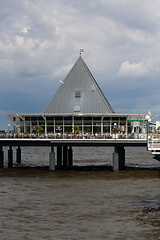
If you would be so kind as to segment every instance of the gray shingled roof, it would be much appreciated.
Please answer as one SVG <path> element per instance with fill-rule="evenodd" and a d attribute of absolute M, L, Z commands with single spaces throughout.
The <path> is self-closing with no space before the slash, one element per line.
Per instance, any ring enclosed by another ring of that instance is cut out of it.
<path fill-rule="evenodd" d="M 60 87 L 49 103 L 45 108 L 44 113 L 71 113 L 75 112 L 86 113 L 114 113 L 114 111 L 98 85 L 84 61 L 80 55 L 78 59 L 70 71 Z"/>

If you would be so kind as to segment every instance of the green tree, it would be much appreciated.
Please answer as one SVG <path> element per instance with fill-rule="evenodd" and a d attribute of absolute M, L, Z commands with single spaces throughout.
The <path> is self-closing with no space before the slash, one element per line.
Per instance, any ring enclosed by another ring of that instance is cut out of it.
<path fill-rule="evenodd" d="M 119 127 L 115 127 L 114 129 L 114 133 L 116 133 L 120 132 L 120 128 Z"/>
<path fill-rule="evenodd" d="M 79 127 L 80 126 L 76 125 L 74 127 L 74 133 L 79 133 Z"/>
<path fill-rule="evenodd" d="M 43 128 L 42 127 L 38 125 L 38 126 L 35 127 L 35 130 L 39 137 L 39 133 L 42 132 L 43 132 Z"/>
<path fill-rule="evenodd" d="M 158 129 L 158 134 L 160 131 L 160 126 L 158 126 L 157 131 Z"/>

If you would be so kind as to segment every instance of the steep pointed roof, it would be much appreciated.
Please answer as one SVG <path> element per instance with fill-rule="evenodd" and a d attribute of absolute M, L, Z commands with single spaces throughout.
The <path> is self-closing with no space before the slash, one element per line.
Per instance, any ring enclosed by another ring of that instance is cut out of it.
<path fill-rule="evenodd" d="M 80 54 L 78 59 L 70 71 L 58 90 L 44 110 L 44 113 L 72 113 L 76 112 L 87 113 L 115 113 L 105 96 L 88 68 Z"/>

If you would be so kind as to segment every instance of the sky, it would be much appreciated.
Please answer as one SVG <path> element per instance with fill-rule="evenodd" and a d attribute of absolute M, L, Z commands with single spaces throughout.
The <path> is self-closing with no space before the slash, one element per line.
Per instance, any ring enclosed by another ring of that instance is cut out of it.
<path fill-rule="evenodd" d="M 38 113 L 42 112 L 66 76 L 78 58 L 80 48 L 84 49 L 82 56 L 97 82 L 116 113 L 150 113 L 158 115 L 154 120 L 160 120 L 160 19 L 160 0 L 142 0 L 144 1 L 134 0 L 51 0 L 0 0 L 0 108 L 0 129 L 7 129 L 10 122 L 5 115 L 9 113 Z"/>

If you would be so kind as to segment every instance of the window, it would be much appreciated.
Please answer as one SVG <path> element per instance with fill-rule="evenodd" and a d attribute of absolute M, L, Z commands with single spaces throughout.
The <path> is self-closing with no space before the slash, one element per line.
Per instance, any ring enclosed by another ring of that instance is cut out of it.
<path fill-rule="evenodd" d="M 74 108 L 74 112 L 80 112 L 80 106 L 78 105 L 76 106 L 75 104 Z"/>
<path fill-rule="evenodd" d="M 75 98 L 81 98 L 81 91 L 75 91 Z"/>

